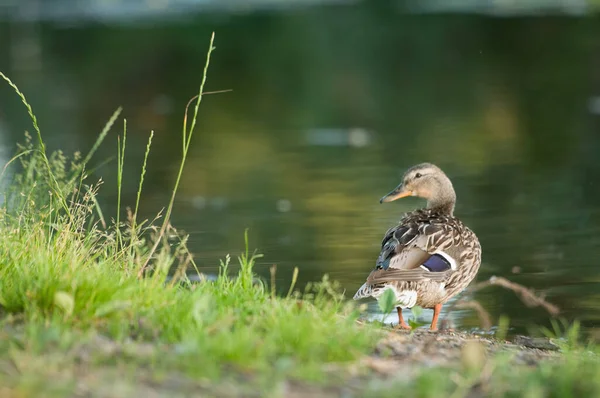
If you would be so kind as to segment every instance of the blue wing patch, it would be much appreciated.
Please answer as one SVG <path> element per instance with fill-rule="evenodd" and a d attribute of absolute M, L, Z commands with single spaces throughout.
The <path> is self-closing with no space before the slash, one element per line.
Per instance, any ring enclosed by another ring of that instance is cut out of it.
<path fill-rule="evenodd" d="M 443 272 L 451 269 L 451 265 L 449 261 L 445 259 L 442 255 L 438 254 L 434 254 L 420 266 L 432 272 Z"/>

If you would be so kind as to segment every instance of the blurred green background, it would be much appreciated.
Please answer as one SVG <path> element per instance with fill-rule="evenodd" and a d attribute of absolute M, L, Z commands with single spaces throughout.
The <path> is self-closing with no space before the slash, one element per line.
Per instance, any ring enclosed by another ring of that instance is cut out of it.
<path fill-rule="evenodd" d="M 279 290 L 287 290 L 294 266 L 299 267 L 301 282 L 318 279 L 326 272 L 353 295 L 375 263 L 383 233 L 407 211 L 424 204 L 415 197 L 381 206 L 377 200 L 397 184 L 404 169 L 424 160 L 439 164 L 453 180 L 458 196 L 456 213 L 479 235 L 484 251 L 479 281 L 497 274 L 540 291 L 563 310 L 562 316 L 581 319 L 588 329 L 600 324 L 600 21 L 595 12 L 600 2 L 572 1 L 336 1 L 201 1 L 197 0 L 0 1 L 0 67 L 27 94 L 51 149 L 87 151 L 114 110 L 123 105 L 128 124 L 128 150 L 125 162 L 125 204 L 132 205 L 149 130 L 156 131 L 141 208 L 149 218 L 167 204 L 181 152 L 180 133 L 185 104 L 197 92 L 211 32 L 216 31 L 216 49 L 208 77 L 207 90 L 233 89 L 228 93 L 205 97 L 200 109 L 200 121 L 174 212 L 173 225 L 189 233 L 191 246 L 203 271 L 216 272 L 219 258 L 242 251 L 244 228 L 250 228 L 250 245 L 266 255 L 257 270 L 265 277 L 276 263 Z M 0 86 L 0 160 L 6 163 L 30 126 L 25 109 L 7 85 Z M 526 308 L 513 293 L 494 288 L 478 292 L 475 297 L 495 317 L 505 313 L 518 328 L 548 321 L 544 310 Z M 94 173 L 105 180 L 102 193 L 105 214 L 114 214 L 116 203 L 116 159 Z M 120 126 L 115 127 L 96 159 L 97 164 L 115 154 Z M 479 324 L 472 312 L 456 312 L 458 325 L 469 327 Z"/>

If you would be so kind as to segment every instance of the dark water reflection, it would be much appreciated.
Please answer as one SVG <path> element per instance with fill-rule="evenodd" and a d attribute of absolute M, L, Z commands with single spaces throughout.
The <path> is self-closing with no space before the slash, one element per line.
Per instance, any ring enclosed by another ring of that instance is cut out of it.
<path fill-rule="evenodd" d="M 294 265 L 299 267 L 301 282 L 318 279 L 326 272 L 353 294 L 375 262 L 383 233 L 406 211 L 422 204 L 414 198 L 381 206 L 377 200 L 397 184 L 403 169 L 422 160 L 437 163 L 451 176 L 458 194 L 457 214 L 479 234 L 485 252 L 480 281 L 497 274 L 544 292 L 569 318 L 578 317 L 589 327 L 600 324 L 600 183 L 600 135 L 595 97 L 600 94 L 600 26 L 595 18 L 498 19 L 469 16 L 412 16 L 395 13 L 382 6 L 363 6 L 231 16 L 196 16 L 185 21 L 129 25 L 72 27 L 47 25 L 33 27 L 0 24 L 0 70 L 7 71 L 28 95 L 51 146 L 69 151 L 89 148 L 113 109 L 123 104 L 129 128 L 125 196 L 132 205 L 145 143 L 150 129 L 156 132 L 146 183 L 143 210 L 149 216 L 167 202 L 179 160 L 181 120 L 184 104 L 196 92 L 211 30 L 217 30 L 217 47 L 208 80 L 207 90 L 234 89 L 231 93 L 206 97 L 174 215 L 174 224 L 189 233 L 198 263 L 210 273 L 226 253 L 237 254 L 242 249 L 244 228 L 250 228 L 250 245 L 265 254 L 258 271 L 267 277 L 270 265 L 277 264 L 280 290 L 287 289 Z M 517 328 L 548 321 L 544 311 L 525 308 L 514 294 L 497 288 L 476 293 L 476 297 L 495 318 L 506 313 Z M 10 150 L 29 125 L 21 105 L 6 88 L 0 90 L 0 127 L 2 144 Z M 114 200 L 115 164 L 99 169 L 105 181 L 104 198 L 109 213 Z M 115 155 L 115 131 L 97 159 Z M 459 323 L 465 327 L 478 325 L 474 314 L 461 311 Z"/>

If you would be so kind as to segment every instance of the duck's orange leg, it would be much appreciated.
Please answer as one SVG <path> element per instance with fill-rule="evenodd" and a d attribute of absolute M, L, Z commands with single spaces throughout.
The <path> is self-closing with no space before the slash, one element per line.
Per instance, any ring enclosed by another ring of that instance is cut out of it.
<path fill-rule="evenodd" d="M 402 313 L 402 309 L 401 307 L 397 307 L 397 310 L 399 321 L 398 327 L 404 329 L 411 330 L 411 327 L 404 321 Z"/>
<path fill-rule="evenodd" d="M 437 330 L 437 323 L 440 312 L 443 304 L 438 304 L 433 307 L 434 312 L 432 322 L 430 328 L 430 330 L 434 331 Z"/>

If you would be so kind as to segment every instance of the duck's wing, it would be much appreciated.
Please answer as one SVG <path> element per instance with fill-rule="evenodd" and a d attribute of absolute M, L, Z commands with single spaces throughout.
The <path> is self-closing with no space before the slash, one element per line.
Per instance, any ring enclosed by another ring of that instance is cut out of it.
<path fill-rule="evenodd" d="M 456 260 L 445 250 L 458 243 L 455 238 L 456 234 L 452 227 L 445 218 L 440 218 L 430 213 L 416 212 L 403 219 L 401 223 L 387 231 L 382 241 L 382 248 L 376 263 L 376 267 L 367 278 L 367 284 L 375 284 L 393 281 L 416 281 L 425 280 L 444 281 L 456 267 Z"/>

